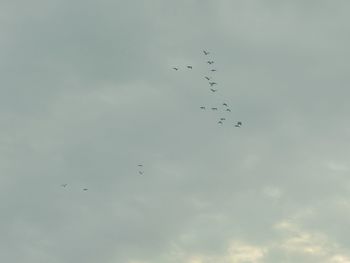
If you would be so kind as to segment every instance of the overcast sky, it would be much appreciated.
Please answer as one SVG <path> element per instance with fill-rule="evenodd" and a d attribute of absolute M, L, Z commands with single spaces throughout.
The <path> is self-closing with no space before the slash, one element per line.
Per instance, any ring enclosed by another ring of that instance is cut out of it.
<path fill-rule="evenodd" d="M 350 185 L 349 64 L 350 57 L 349 0 L 175 0 L 34 0 L 30 1 L 2 0 L 0 4 L 0 83 L 0 261 L 11 263 L 321 263 L 350 263 Z M 213 93 L 204 75 L 213 78 L 217 92 Z M 233 127 L 238 120 L 243 122 L 242 128 Z M 226 111 L 222 103 L 227 103 L 232 112 Z M 225 118 L 223 125 L 218 124 L 219 118 Z"/>

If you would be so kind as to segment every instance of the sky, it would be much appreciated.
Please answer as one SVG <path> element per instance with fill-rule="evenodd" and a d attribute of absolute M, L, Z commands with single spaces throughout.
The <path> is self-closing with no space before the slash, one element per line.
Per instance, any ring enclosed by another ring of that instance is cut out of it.
<path fill-rule="evenodd" d="M 0 67 L 1 73 L 0 84 L 0 261 L 22 263 L 314 263 L 350 263 L 350 146 L 348 62 L 350 58 L 349 1 L 302 0 L 127 0 L 34 0 L 30 1 L 2 0 L 0 4 Z M 211 92 L 206 76 L 217 83 L 215 92 Z M 234 127 L 236 121 L 242 121 L 242 128 Z M 222 125 L 218 124 L 219 118 L 226 118 Z"/>

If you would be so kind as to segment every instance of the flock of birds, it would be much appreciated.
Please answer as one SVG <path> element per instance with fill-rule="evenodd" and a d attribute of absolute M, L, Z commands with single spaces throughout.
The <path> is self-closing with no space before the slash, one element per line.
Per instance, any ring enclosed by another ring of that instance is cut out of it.
<path fill-rule="evenodd" d="M 210 87 L 210 91 L 214 93 L 218 91 L 219 90 L 214 88 L 215 85 L 219 85 L 214 81 L 211 79 L 214 77 L 203 76 L 207 80 Z M 138 168 L 138 172 L 139 176 L 143 176 L 144 174 L 143 164 L 139 164 L 137 166 Z M 224 111 L 227 112 L 231 112 L 231 110 L 226 102 L 222 103 L 223 107 L 224 105 Z M 234 123 L 234 127 L 240 128 L 242 126 L 242 122 L 241 121 L 237 121 Z M 221 116 L 218 122 L 219 125 L 223 125 L 226 118 Z M 207 60 L 206 64 L 211 65 L 213 65 L 215 61 L 211 60 Z M 206 57 L 207 56 L 211 53 L 203 49 L 203 52 Z M 213 111 L 218 111 L 218 107 L 211 107 L 212 112 Z M 201 111 L 202 110 L 206 110 L 208 108 L 205 106 L 200 106 Z M 214 68 L 210 68 L 210 72 L 214 72 L 218 71 Z M 192 70 L 194 66 L 188 65 L 187 68 L 188 69 Z M 66 188 L 68 184 L 65 183 L 65 184 L 60 185 L 64 188 Z M 173 67 L 174 70 L 177 71 L 179 70 L 179 67 Z M 88 188 L 84 188 L 81 190 L 85 191 L 88 191 Z"/>
<path fill-rule="evenodd" d="M 219 84 L 211 79 L 213 79 L 213 77 L 204 76 L 205 79 L 207 80 L 210 87 L 210 91 L 214 93 L 218 91 L 218 89 L 215 89 L 214 86 Z M 221 104 L 225 107 L 224 110 L 224 111 L 229 112 L 231 112 L 231 110 L 228 105 L 228 104 L 224 102 L 224 103 Z M 240 128 L 242 126 L 242 122 L 240 121 L 237 121 L 233 123 L 236 128 Z M 226 118 L 224 117 L 220 117 L 218 121 L 219 126 L 220 125 L 223 125 Z M 212 60 L 207 60 L 206 63 L 210 65 L 214 64 L 214 61 Z M 211 53 L 203 49 L 203 52 L 206 57 L 207 56 Z M 218 107 L 211 107 L 211 110 L 214 111 L 218 111 Z M 201 111 L 202 110 L 206 110 L 208 108 L 205 106 L 200 106 Z M 211 67 L 210 72 L 214 72 L 218 71 L 214 68 L 212 68 Z M 189 65 L 188 64 L 187 68 L 191 70 L 193 69 L 193 66 Z M 179 67 L 173 67 L 174 70 L 177 71 L 179 70 Z"/>

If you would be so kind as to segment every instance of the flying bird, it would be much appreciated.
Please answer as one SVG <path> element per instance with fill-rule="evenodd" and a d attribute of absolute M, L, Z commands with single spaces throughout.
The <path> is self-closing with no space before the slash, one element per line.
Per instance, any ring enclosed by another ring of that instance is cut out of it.
<path fill-rule="evenodd" d="M 206 56 L 207 55 L 211 52 L 209 52 L 205 50 L 203 50 L 203 52 Z"/>
<path fill-rule="evenodd" d="M 227 107 L 226 111 L 230 112 L 232 111 L 228 108 Z"/>
<path fill-rule="evenodd" d="M 199 108 L 205 110 L 207 108 L 204 106 L 202 106 Z"/>
<path fill-rule="evenodd" d="M 213 61 L 207 61 L 208 64 L 213 64 L 215 62 Z"/>
<path fill-rule="evenodd" d="M 192 69 L 192 66 L 187 66 L 187 68 Z"/>
<path fill-rule="evenodd" d="M 84 187 L 83 191 L 87 191 L 89 189 L 85 188 Z"/>
<path fill-rule="evenodd" d="M 209 89 L 213 92 L 216 92 L 218 90 L 216 89 Z"/>
<path fill-rule="evenodd" d="M 177 67 L 173 67 L 173 69 L 177 71 L 179 69 Z"/>
<path fill-rule="evenodd" d="M 224 104 L 222 105 L 227 107 L 228 105 L 226 103 L 222 103 Z"/>
<path fill-rule="evenodd" d="M 210 86 L 217 85 L 217 83 L 215 82 L 209 82 Z"/>
<path fill-rule="evenodd" d="M 143 172 L 141 171 L 138 172 L 140 173 L 138 174 L 143 175 Z"/>
<path fill-rule="evenodd" d="M 242 122 L 238 121 L 235 126 L 236 127 L 241 127 L 242 126 Z"/>
<path fill-rule="evenodd" d="M 212 72 L 218 71 L 215 69 L 211 69 Z"/>
<path fill-rule="evenodd" d="M 224 118 L 220 118 L 220 120 L 227 120 Z"/>
<path fill-rule="evenodd" d="M 224 122 L 220 121 L 217 123 L 222 125 L 223 123 Z"/>
<path fill-rule="evenodd" d="M 205 76 L 205 77 L 209 82 L 210 78 L 209 77 Z"/>
<path fill-rule="evenodd" d="M 217 110 L 217 108 L 215 107 L 210 108 L 213 110 Z"/>

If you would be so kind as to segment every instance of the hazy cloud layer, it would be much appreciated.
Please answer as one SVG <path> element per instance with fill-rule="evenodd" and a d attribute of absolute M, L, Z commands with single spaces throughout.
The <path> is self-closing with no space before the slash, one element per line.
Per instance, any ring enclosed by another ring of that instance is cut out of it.
<path fill-rule="evenodd" d="M 350 263 L 350 212 L 349 147 L 350 141 L 348 76 L 350 4 L 346 1 L 204 0 L 154 1 L 53 1 L 34 0 L 30 1 L 4 1 L 0 2 L 1 28 L 1 78 L 0 115 L 2 126 L 0 133 L 0 202 L 1 212 L 0 261 L 22 263 L 94 263 L 179 263 L 261 263 L 299 262 L 304 263 Z M 212 76 L 217 83 L 218 92 L 211 93 L 205 75 Z M 214 60 L 215 73 L 209 71 L 208 58 Z M 138 174 L 138 163 L 143 163 L 144 177 Z M 227 119 L 222 127 L 217 124 L 218 118 L 223 116 Z M 223 112 L 223 101 L 228 104 L 232 112 Z M 244 121 L 240 129 L 233 127 L 236 120 Z M 218 113 L 211 111 L 210 107 L 219 107 Z M 204 56 L 202 49 L 210 51 L 210 55 Z"/>

